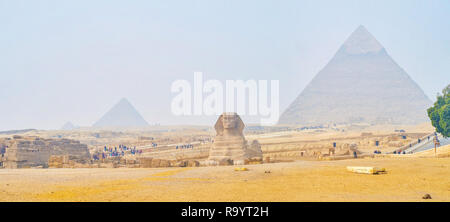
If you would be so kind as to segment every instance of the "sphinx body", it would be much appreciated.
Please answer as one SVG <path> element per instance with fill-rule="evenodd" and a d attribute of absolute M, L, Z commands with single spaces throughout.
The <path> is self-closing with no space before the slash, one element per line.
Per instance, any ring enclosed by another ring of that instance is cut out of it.
<path fill-rule="evenodd" d="M 255 140 L 249 145 L 243 134 L 243 130 L 245 126 L 240 117 L 235 113 L 225 113 L 220 116 L 215 125 L 216 134 L 213 145 L 210 151 L 208 159 L 219 164 L 223 163 L 236 164 L 243 164 L 252 160 L 262 160 L 262 152 L 259 143 Z"/>

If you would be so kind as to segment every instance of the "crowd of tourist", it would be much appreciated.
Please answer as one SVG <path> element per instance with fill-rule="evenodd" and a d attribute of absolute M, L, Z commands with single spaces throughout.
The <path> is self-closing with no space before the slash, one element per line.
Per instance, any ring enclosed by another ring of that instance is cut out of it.
<path fill-rule="evenodd" d="M 4 153 L 6 152 L 6 148 L 8 148 L 8 146 L 2 146 L 1 145 L 0 150 L 1 157 L 4 157 Z"/>
<path fill-rule="evenodd" d="M 128 147 L 125 145 L 119 145 L 119 147 L 110 147 L 104 146 L 104 147 L 101 153 L 95 154 L 93 156 L 94 160 L 105 159 L 109 157 L 116 157 L 125 156 L 125 154 L 129 154 L 134 155 L 143 153 L 142 152 L 142 150 L 138 149 L 135 147 Z"/>
<path fill-rule="evenodd" d="M 193 148 L 195 147 L 191 144 L 185 144 L 181 145 L 177 145 L 176 148 L 177 149 L 184 149 Z"/>
<path fill-rule="evenodd" d="M 142 154 L 143 150 L 142 149 L 138 149 L 134 146 L 135 147 L 129 147 L 125 145 L 118 145 L 120 146 L 110 147 L 104 146 L 102 150 L 101 149 L 99 153 L 93 154 L 93 159 L 95 160 L 106 159 L 112 157 L 121 157 L 127 155 L 127 154 L 136 155 Z M 176 149 L 193 149 L 194 145 L 189 143 L 189 144 L 176 145 Z M 159 147 L 157 143 L 152 142 L 150 147 L 154 148 Z"/>

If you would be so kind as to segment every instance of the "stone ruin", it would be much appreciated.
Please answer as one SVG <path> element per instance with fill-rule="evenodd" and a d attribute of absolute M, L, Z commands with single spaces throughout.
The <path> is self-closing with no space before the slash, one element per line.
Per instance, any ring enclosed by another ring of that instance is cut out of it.
<path fill-rule="evenodd" d="M 90 159 L 89 151 L 87 145 L 82 144 L 78 141 L 66 139 L 47 139 L 36 137 L 24 137 L 15 135 L 11 138 L 0 138 L 0 147 L 1 157 L 0 162 L 2 167 L 7 168 L 45 167 L 49 167 L 49 160 L 52 156 L 52 162 L 58 162 L 60 158 L 55 157 L 57 156 L 66 156 L 60 161 L 64 162 L 68 162 L 84 164 L 89 163 Z"/>
<path fill-rule="evenodd" d="M 178 167 L 200 167 L 200 162 L 196 160 L 176 160 L 162 159 L 150 157 L 139 157 L 132 159 L 114 157 L 106 159 L 98 160 L 93 160 L 92 164 L 91 164 L 90 168 L 125 168 L 123 167 L 130 168 L 157 168 Z M 63 166 L 58 168 L 64 168 L 64 164 Z"/>
<path fill-rule="evenodd" d="M 200 166 L 200 165 L 199 161 L 193 160 L 172 160 L 160 159 L 148 157 L 144 157 L 142 158 L 138 158 L 136 162 L 139 166 L 141 168 L 148 168 L 169 167 L 196 167 Z"/>
<path fill-rule="evenodd" d="M 249 145 L 243 134 L 243 132 L 245 125 L 239 116 L 235 113 L 223 113 L 217 121 L 215 125 L 216 135 L 212 146 L 209 153 L 208 162 L 209 165 L 227 165 L 236 164 L 234 165 L 246 164 L 253 161 L 262 161 L 262 151 L 259 142 L 255 140 Z"/>

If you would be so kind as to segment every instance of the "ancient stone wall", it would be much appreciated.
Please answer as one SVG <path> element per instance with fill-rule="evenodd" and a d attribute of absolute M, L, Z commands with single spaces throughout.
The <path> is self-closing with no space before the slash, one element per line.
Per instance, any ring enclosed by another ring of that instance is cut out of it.
<path fill-rule="evenodd" d="M 0 139 L 0 147 L 4 147 L 4 151 L 2 159 L 2 167 L 9 168 L 38 167 L 36 166 L 48 167 L 49 158 L 53 155 L 67 155 L 70 160 L 75 162 L 84 163 L 89 162 L 90 158 L 88 147 L 84 144 L 82 144 L 78 141 L 63 139 L 45 139 L 37 137 L 27 137 L 15 136 L 11 138 Z"/>

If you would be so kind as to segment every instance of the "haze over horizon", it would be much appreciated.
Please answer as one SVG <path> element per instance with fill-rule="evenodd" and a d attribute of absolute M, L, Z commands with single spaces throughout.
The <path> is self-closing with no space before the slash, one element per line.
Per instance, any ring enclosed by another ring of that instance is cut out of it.
<path fill-rule="evenodd" d="M 216 79 L 221 81 L 243 79 L 270 80 L 275 79 L 280 81 L 280 112 L 281 114 L 313 78 L 328 62 L 354 30 L 360 25 L 365 26 L 386 49 L 390 55 L 423 90 L 431 101 L 450 81 L 450 1 L 287 1 L 282 3 L 275 1 L 111 1 L 14 1 L 0 0 L 0 73 L 2 77 L 0 84 L 0 130 L 7 130 L 31 128 L 46 129 L 59 129 L 65 123 L 69 121 L 78 126 L 91 126 L 122 98 L 127 98 L 149 124 L 191 124 L 212 125 L 217 117 L 174 117 L 170 111 L 170 102 L 175 95 L 170 90 L 171 83 L 179 78 L 193 82 L 193 72 L 203 72 L 205 80 Z"/>

